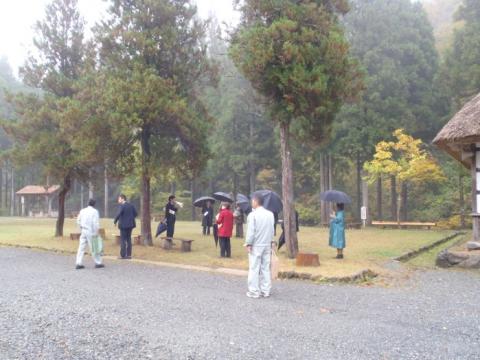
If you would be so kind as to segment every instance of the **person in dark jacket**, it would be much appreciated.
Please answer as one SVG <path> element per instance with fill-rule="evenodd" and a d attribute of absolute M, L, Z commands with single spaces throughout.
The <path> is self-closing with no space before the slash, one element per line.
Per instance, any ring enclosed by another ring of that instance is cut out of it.
<path fill-rule="evenodd" d="M 230 240 L 232 236 L 233 231 L 234 215 L 230 209 L 231 205 L 225 202 L 226 203 L 222 203 L 221 209 L 217 217 L 216 222 L 218 225 L 218 234 L 220 242 L 221 253 L 221 257 L 231 258 L 231 244 Z"/>
<path fill-rule="evenodd" d="M 127 202 L 127 198 L 123 193 L 118 197 L 118 201 L 120 205 L 119 211 L 117 215 L 114 220 L 115 226 L 118 222 L 118 226 L 120 230 L 121 241 L 120 258 L 123 259 L 131 259 L 132 251 L 132 241 L 131 237 L 133 229 L 136 227 L 136 223 L 135 219 L 138 215 L 136 210 L 134 206 Z"/>
<path fill-rule="evenodd" d="M 165 216 L 164 221 L 166 221 L 167 227 L 167 232 L 166 237 L 170 239 L 173 238 L 175 229 L 176 215 L 178 209 L 175 195 L 171 195 L 168 199 L 168 202 L 165 207 Z"/>
<path fill-rule="evenodd" d="M 205 205 L 202 209 L 202 217 L 203 235 L 210 235 L 211 228 L 213 225 L 213 218 L 214 212 L 211 201 L 207 201 Z"/>

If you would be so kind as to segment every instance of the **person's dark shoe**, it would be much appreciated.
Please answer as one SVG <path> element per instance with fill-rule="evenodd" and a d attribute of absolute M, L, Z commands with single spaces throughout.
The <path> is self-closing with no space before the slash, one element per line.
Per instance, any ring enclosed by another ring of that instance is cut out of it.
<path fill-rule="evenodd" d="M 343 253 L 341 256 L 340 254 L 336 256 L 336 259 L 343 259 L 344 258 Z"/>
<path fill-rule="evenodd" d="M 126 257 L 122 257 L 120 256 L 116 259 L 121 260 L 125 260 L 128 258 Z"/>
<path fill-rule="evenodd" d="M 95 268 L 99 269 L 100 268 L 105 268 L 105 265 L 103 264 L 97 264 L 96 263 Z"/>
<path fill-rule="evenodd" d="M 86 267 L 82 265 L 76 265 L 76 269 L 75 267 L 76 270 L 84 269 Z"/>
<path fill-rule="evenodd" d="M 124 259 L 131 260 L 132 258 L 132 256 L 128 256 Z"/>

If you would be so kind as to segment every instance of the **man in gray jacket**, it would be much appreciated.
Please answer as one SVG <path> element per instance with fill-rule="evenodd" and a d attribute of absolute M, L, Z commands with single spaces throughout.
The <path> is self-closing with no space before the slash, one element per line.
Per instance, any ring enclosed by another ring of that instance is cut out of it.
<path fill-rule="evenodd" d="M 246 248 L 249 254 L 249 264 L 248 287 L 247 296 L 251 298 L 269 297 L 271 288 L 271 276 L 270 267 L 272 250 L 271 249 L 274 236 L 274 214 L 263 207 L 264 198 L 259 194 L 254 194 L 252 200 L 252 205 L 253 211 L 248 215 L 247 222 Z"/>

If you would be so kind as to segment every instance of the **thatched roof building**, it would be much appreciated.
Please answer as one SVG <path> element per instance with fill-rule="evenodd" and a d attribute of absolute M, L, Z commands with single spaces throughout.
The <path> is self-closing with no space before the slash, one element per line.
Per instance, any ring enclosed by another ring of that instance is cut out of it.
<path fill-rule="evenodd" d="M 448 153 L 468 168 L 470 168 L 472 162 L 470 157 L 465 157 L 465 154 L 471 154 L 472 151 L 471 146 L 476 143 L 480 143 L 480 94 L 479 94 L 470 101 L 446 124 L 433 141 L 434 144 Z"/>

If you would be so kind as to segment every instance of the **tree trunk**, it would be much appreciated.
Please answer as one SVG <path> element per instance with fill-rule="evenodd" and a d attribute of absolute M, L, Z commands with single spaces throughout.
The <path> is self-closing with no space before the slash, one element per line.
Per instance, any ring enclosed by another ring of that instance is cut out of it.
<path fill-rule="evenodd" d="M 401 191 L 402 203 L 401 207 L 402 211 L 402 221 L 408 221 L 408 184 L 405 182 L 402 183 Z"/>
<path fill-rule="evenodd" d="M 477 216 L 480 210 L 477 203 L 477 194 L 478 196 L 477 188 L 478 190 L 477 181 L 477 169 L 479 160 L 478 158 L 479 154 L 476 150 L 476 146 L 473 144 L 472 149 L 474 155 L 472 158 L 471 170 L 472 186 L 471 191 L 472 191 L 471 195 L 472 199 L 472 214 L 475 214 L 472 218 L 472 240 L 476 242 L 480 241 L 480 217 Z"/>
<path fill-rule="evenodd" d="M 104 218 L 108 218 L 109 216 L 109 184 L 108 171 L 106 166 L 105 165 L 104 172 Z"/>
<path fill-rule="evenodd" d="M 395 189 L 395 193 L 397 194 L 397 222 L 399 230 L 401 228 L 400 223 L 402 221 L 401 217 L 402 217 L 401 211 L 402 207 L 402 192 Z M 400 187 L 401 189 L 401 186 Z"/>
<path fill-rule="evenodd" d="M 170 185 L 170 193 L 173 195 L 175 195 L 176 191 L 176 182 L 172 182 Z"/>
<path fill-rule="evenodd" d="M 256 155 L 256 154 L 253 153 L 254 137 L 254 127 L 252 121 L 251 121 L 249 125 L 249 143 L 251 152 L 248 166 L 249 168 L 249 181 L 250 193 L 253 193 L 256 189 L 256 169 L 254 159 Z"/>
<path fill-rule="evenodd" d="M 367 181 L 362 177 L 362 181 L 361 179 L 362 185 L 362 206 L 366 208 L 366 224 L 369 225 L 371 224 L 370 210 L 369 205 L 369 189 Z M 363 171 L 362 174 L 363 176 Z"/>
<path fill-rule="evenodd" d="M 0 208 L 2 207 L 3 203 L 3 168 L 0 168 Z"/>
<path fill-rule="evenodd" d="M 84 188 L 82 183 L 80 186 L 80 210 L 83 209 L 84 205 Z"/>
<path fill-rule="evenodd" d="M 459 176 L 459 195 L 460 215 L 460 225 L 462 229 L 466 228 L 465 207 L 465 202 L 464 187 L 463 176 L 461 173 Z"/>
<path fill-rule="evenodd" d="M 151 228 L 151 202 L 150 197 L 151 193 L 150 184 L 150 175 L 149 170 L 151 153 L 149 140 L 151 135 L 150 131 L 148 127 L 143 129 L 141 137 L 142 161 L 142 167 L 141 182 L 142 190 L 141 188 L 142 199 L 141 206 L 142 204 L 141 219 L 141 230 L 143 242 L 147 246 L 153 246 L 153 242 Z"/>
<path fill-rule="evenodd" d="M 193 204 L 195 200 L 195 192 L 196 190 L 195 181 L 194 178 L 191 182 L 191 198 L 192 202 L 191 211 L 191 220 L 194 221 L 196 220 L 196 210 L 194 205 Z"/>
<path fill-rule="evenodd" d="M 361 214 L 362 198 L 361 192 L 362 180 L 362 169 L 360 155 L 361 154 L 357 153 L 356 162 L 356 182 L 357 202 L 357 206 L 356 210 L 355 219 L 359 220 L 360 222 L 361 218 Z"/>
<path fill-rule="evenodd" d="M 390 178 L 391 184 L 391 216 L 392 220 L 398 219 L 397 208 L 397 201 L 396 178 L 395 176 L 391 176 Z"/>
<path fill-rule="evenodd" d="M 332 189 L 332 168 L 331 170 L 332 165 L 331 156 L 324 154 L 320 154 L 320 191 L 321 193 Z M 327 225 L 329 224 L 331 209 L 331 204 L 326 202 L 321 201 L 321 221 L 322 225 Z"/>
<path fill-rule="evenodd" d="M 382 179 L 381 175 L 380 175 L 377 180 L 376 189 L 377 197 L 376 195 L 377 205 L 377 217 L 379 221 L 383 220 L 383 211 L 382 206 L 383 200 L 382 183 Z"/>
<path fill-rule="evenodd" d="M 8 211 L 9 207 L 9 195 L 8 197 L 9 191 L 9 175 L 8 166 L 5 172 L 4 185 L 4 202 L 5 210 Z"/>
<path fill-rule="evenodd" d="M 62 188 L 59 194 L 58 201 L 58 217 L 56 222 L 56 226 L 55 237 L 63 237 L 64 231 L 63 233 L 64 228 L 65 216 L 65 205 L 66 197 L 71 187 L 72 180 L 70 175 L 67 175 L 64 179 Z"/>
<path fill-rule="evenodd" d="M 92 179 L 92 172 L 93 171 L 89 170 L 89 174 L 88 189 L 88 195 L 89 199 L 93 199 L 94 197 L 94 190 L 95 192 L 94 185 Z"/>
<path fill-rule="evenodd" d="M 323 153 L 320 153 L 319 166 L 320 164 L 320 193 L 322 193 L 326 191 L 325 180 L 326 175 L 325 172 L 325 168 L 324 157 Z M 327 225 L 328 223 L 328 219 L 326 215 L 327 203 L 323 201 L 320 201 L 320 211 L 321 225 Z"/>
<path fill-rule="evenodd" d="M 10 214 L 11 216 L 15 216 L 15 171 L 13 167 L 12 166 L 11 175 L 11 191 L 10 196 L 11 194 L 10 203 Z"/>
<path fill-rule="evenodd" d="M 293 177 L 292 166 L 292 160 L 290 146 L 290 139 L 289 124 L 280 124 L 280 131 L 281 152 L 282 168 L 282 183 L 283 203 L 284 231 L 288 254 L 289 258 L 295 258 L 298 252 L 298 240 L 296 230 L 295 210 L 294 199 Z"/>

